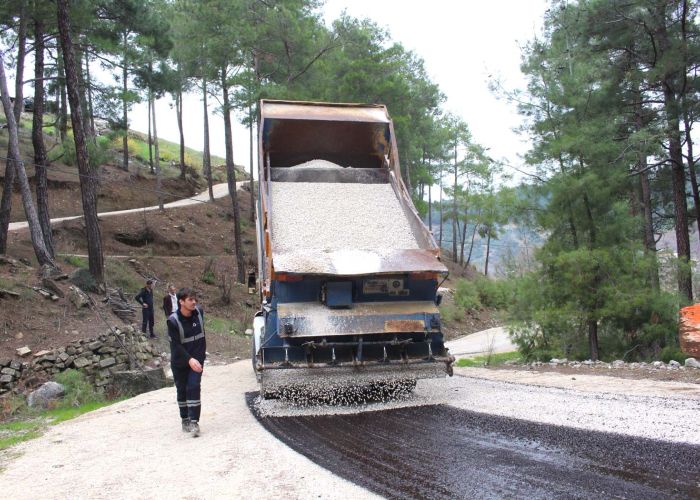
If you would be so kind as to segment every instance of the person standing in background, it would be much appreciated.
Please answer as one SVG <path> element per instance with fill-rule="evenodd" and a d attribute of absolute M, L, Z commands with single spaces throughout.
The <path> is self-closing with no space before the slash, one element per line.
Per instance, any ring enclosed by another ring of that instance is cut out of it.
<path fill-rule="evenodd" d="M 176 294 L 177 291 L 175 285 L 169 284 L 167 288 L 167 293 L 163 299 L 163 303 L 162 307 L 166 317 L 166 321 L 172 313 L 178 310 L 178 302 Z"/>
<path fill-rule="evenodd" d="M 147 327 L 150 334 L 150 338 L 155 338 L 154 329 L 153 289 L 154 287 L 153 280 L 146 280 L 146 286 L 140 290 L 138 294 L 135 296 L 135 300 L 142 306 L 142 333 L 146 333 Z"/>

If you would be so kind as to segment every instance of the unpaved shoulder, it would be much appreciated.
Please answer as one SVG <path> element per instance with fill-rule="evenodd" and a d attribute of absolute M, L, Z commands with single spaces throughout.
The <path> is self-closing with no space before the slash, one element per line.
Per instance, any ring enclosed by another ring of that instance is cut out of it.
<path fill-rule="evenodd" d="M 507 382 L 545 387 L 553 387 L 593 393 L 621 394 L 625 395 L 688 398 L 696 398 L 700 401 L 700 384 L 670 381 L 663 381 L 647 379 L 632 379 L 600 375 L 574 374 L 528 370 L 498 370 L 483 368 L 455 368 L 455 374 L 481 379 Z"/>
<path fill-rule="evenodd" d="M 282 495 L 287 498 L 373 498 L 369 492 L 335 476 L 287 447 L 262 428 L 246 406 L 246 393 L 256 390 L 256 383 L 249 362 L 239 362 L 228 365 L 207 367 L 203 378 L 201 436 L 195 440 L 181 432 L 174 387 L 151 392 L 91 413 L 53 427 L 42 437 L 22 444 L 12 451 L 19 455 L 5 463 L 0 478 L 3 498 L 270 498 Z"/>

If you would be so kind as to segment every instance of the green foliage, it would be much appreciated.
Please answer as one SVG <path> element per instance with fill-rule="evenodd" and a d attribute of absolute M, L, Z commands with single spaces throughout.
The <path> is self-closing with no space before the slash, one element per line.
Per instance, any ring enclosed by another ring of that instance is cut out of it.
<path fill-rule="evenodd" d="M 675 346 L 665 346 L 661 351 L 659 355 L 659 360 L 668 363 L 672 360 L 674 360 L 682 364 L 683 364 L 685 360 L 691 356 L 682 352 L 679 347 Z"/>
<path fill-rule="evenodd" d="M 461 322 L 464 318 L 464 310 L 456 305 L 452 305 L 442 304 L 439 309 L 441 320 L 449 324 L 457 322 Z"/>
<path fill-rule="evenodd" d="M 487 277 L 480 275 L 472 282 L 477 291 L 479 301 L 482 306 L 497 309 L 505 309 L 513 302 L 513 290 L 514 286 L 511 281 L 503 279 L 490 279 Z"/>
<path fill-rule="evenodd" d="M 65 395 L 59 404 L 58 408 L 63 408 L 78 407 L 90 403 L 98 403 L 104 401 L 104 396 L 101 391 L 97 391 L 82 372 L 73 369 L 69 369 L 60 373 L 55 376 L 55 381 L 61 384 L 65 387 Z"/>
<path fill-rule="evenodd" d="M 117 288 L 121 288 L 124 292 L 128 293 L 135 292 L 143 286 L 143 277 L 137 274 L 125 261 L 116 259 L 105 259 L 105 279 L 109 286 Z"/>
<path fill-rule="evenodd" d="M 213 332 L 225 335 L 244 335 L 246 327 L 243 323 L 237 320 L 226 319 L 224 318 L 214 317 L 210 315 L 206 317 L 206 327 L 208 332 Z"/>
<path fill-rule="evenodd" d="M 97 292 L 99 288 L 97 283 L 92 275 L 88 269 L 83 268 L 79 268 L 73 273 L 71 275 L 70 279 L 71 283 L 75 285 L 82 290 L 88 292 Z"/>
<path fill-rule="evenodd" d="M 74 255 L 66 255 L 62 257 L 66 263 L 79 268 L 88 269 L 88 262 L 86 258 Z"/>
<path fill-rule="evenodd" d="M 482 305 L 477 288 L 473 282 L 465 279 L 460 279 L 456 282 L 454 299 L 457 305 L 464 310 L 477 310 L 482 308 Z"/>
<path fill-rule="evenodd" d="M 47 427 L 79 416 L 83 414 L 112 404 L 119 400 L 109 401 L 101 401 L 97 400 L 77 406 L 62 406 L 48 410 L 38 411 L 28 408 L 22 397 L 16 397 L 15 401 L 19 402 L 13 413 L 2 412 L 4 416 L 8 416 L 14 420 L 4 423 L 0 423 L 0 450 L 4 450 L 22 442 L 41 436 Z"/>
<path fill-rule="evenodd" d="M 205 283 L 210 285 L 214 285 L 216 281 L 215 274 L 213 270 L 207 270 L 202 274 L 201 281 Z"/>
<path fill-rule="evenodd" d="M 473 358 L 464 358 L 458 359 L 455 363 L 455 367 L 472 367 L 495 366 L 506 364 L 508 362 L 521 362 L 522 360 L 520 353 L 516 352 L 508 352 L 504 353 L 495 353 L 472 357 Z"/>
<path fill-rule="evenodd" d="M 109 141 L 105 138 L 98 138 L 97 142 L 87 141 L 87 145 L 90 169 L 94 170 L 98 167 L 108 162 L 111 156 L 111 152 L 109 148 Z M 67 165 L 76 166 L 77 162 L 74 139 L 68 136 L 62 143 L 62 161 Z"/>

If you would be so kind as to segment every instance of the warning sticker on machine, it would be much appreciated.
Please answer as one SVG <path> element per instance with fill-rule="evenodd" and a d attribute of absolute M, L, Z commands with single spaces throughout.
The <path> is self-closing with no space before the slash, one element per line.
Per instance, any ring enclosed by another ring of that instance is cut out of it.
<path fill-rule="evenodd" d="M 398 296 L 408 295 L 409 291 L 404 289 L 404 279 L 378 279 L 364 280 L 363 285 L 363 294 L 379 294 L 400 295 Z"/>

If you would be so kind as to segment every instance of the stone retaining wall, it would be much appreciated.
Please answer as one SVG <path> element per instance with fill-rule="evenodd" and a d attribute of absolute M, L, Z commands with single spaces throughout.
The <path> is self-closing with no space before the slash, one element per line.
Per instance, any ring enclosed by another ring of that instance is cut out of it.
<path fill-rule="evenodd" d="M 110 383 L 115 372 L 135 369 L 160 356 L 158 348 L 150 343 L 146 335 L 129 326 L 122 330 L 116 329 L 112 332 L 90 339 L 77 340 L 65 346 L 49 351 L 42 351 L 34 354 L 32 360 L 0 359 L 0 396 L 9 393 L 23 385 L 32 386 L 50 379 L 58 373 L 70 368 L 83 372 L 96 387 L 104 387 Z"/>

